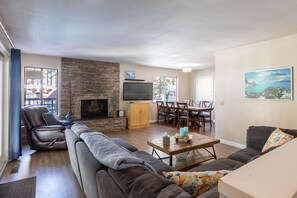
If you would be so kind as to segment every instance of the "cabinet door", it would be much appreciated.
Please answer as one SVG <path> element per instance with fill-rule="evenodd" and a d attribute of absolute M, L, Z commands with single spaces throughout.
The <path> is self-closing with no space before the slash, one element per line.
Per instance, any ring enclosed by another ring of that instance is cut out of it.
<path fill-rule="evenodd" d="M 129 121 L 130 126 L 135 126 L 140 125 L 140 119 L 141 105 L 137 103 L 133 103 L 135 104 L 131 104 L 130 109 L 130 118 L 129 116 L 130 121 L 130 123 Z"/>
<path fill-rule="evenodd" d="M 149 124 L 150 114 L 150 107 L 149 103 L 142 103 L 141 106 L 140 114 L 141 114 L 140 124 L 143 125 L 147 125 Z"/>

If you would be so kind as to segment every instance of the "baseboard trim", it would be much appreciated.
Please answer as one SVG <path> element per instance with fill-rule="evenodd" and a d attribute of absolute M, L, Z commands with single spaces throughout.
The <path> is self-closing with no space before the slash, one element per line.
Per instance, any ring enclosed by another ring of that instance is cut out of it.
<path fill-rule="evenodd" d="M 242 144 L 227 140 L 220 138 L 216 138 L 220 140 L 220 143 L 224 144 L 238 148 L 242 149 L 246 148 L 246 145 Z"/>
<path fill-rule="evenodd" d="M 0 165 L 0 176 L 1 178 L 4 171 L 7 164 L 7 161 L 3 161 L 5 162 L 1 162 Z"/>

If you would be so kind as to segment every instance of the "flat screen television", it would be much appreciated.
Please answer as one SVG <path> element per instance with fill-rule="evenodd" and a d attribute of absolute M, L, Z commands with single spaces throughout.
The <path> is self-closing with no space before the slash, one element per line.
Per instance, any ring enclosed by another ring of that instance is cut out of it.
<path fill-rule="evenodd" d="M 147 83 L 129 82 L 124 82 L 123 85 L 123 100 L 153 100 L 153 83 Z"/>

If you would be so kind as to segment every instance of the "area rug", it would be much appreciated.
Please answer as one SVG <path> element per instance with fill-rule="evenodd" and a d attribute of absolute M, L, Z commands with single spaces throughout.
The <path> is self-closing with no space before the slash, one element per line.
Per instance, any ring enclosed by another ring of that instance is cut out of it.
<path fill-rule="evenodd" d="M 35 198 L 36 188 L 36 177 L 31 177 L 29 178 L 28 178 L 11 182 L 0 184 L 0 197 L 3 198 Z"/>

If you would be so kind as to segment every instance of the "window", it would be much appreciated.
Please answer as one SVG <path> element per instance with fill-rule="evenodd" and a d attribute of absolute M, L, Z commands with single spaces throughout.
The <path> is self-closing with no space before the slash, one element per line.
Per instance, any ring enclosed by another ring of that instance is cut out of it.
<path fill-rule="evenodd" d="M 161 77 L 155 77 L 154 82 L 154 100 L 174 101 L 177 101 L 177 77 L 170 77 L 165 76 Z"/>
<path fill-rule="evenodd" d="M 25 73 L 24 71 L 25 77 L 24 76 L 25 88 L 25 105 L 40 105 L 47 106 L 50 111 L 55 114 L 58 114 L 58 70 L 56 69 L 50 69 L 34 67 L 25 67 Z"/>

